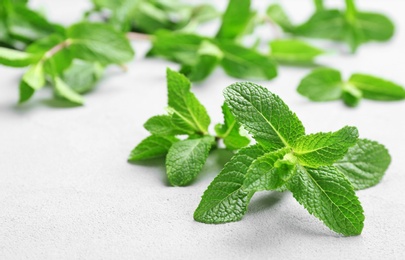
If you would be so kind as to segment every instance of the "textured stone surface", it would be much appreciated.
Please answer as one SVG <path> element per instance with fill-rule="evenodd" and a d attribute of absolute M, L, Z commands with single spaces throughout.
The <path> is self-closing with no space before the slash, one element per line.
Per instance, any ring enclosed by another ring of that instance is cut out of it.
<path fill-rule="evenodd" d="M 164 113 L 167 96 L 165 78 L 165 67 L 178 68 L 171 63 L 155 59 L 145 60 L 141 58 L 148 46 L 143 43 L 135 43 L 138 59 L 128 64 L 129 72 L 124 74 L 117 68 L 112 67 L 96 91 L 86 96 L 86 106 L 76 108 L 53 108 L 48 90 L 40 91 L 32 101 L 22 106 L 15 105 L 18 95 L 18 79 L 24 70 L 0 67 L 0 259 L 401 259 L 405 253 L 405 205 L 403 193 L 405 184 L 404 163 L 405 126 L 404 122 L 405 102 L 385 103 L 365 101 L 356 109 L 347 108 L 341 102 L 311 103 L 294 91 L 299 81 L 310 69 L 282 67 L 278 78 L 270 82 L 258 82 L 282 97 L 307 127 L 307 132 L 338 130 L 345 125 L 357 125 L 362 138 L 374 139 L 386 145 L 394 160 L 380 185 L 357 193 L 363 205 L 366 217 L 364 230 L 362 236 L 343 238 L 330 231 L 296 202 L 289 193 L 259 193 L 254 196 L 247 214 L 240 222 L 221 225 L 207 225 L 193 221 L 192 215 L 200 200 L 202 193 L 230 156 L 218 150 L 212 154 L 202 173 L 191 186 L 180 188 L 169 187 L 165 175 L 163 162 L 155 161 L 139 165 L 127 164 L 126 158 L 133 147 L 148 134 L 141 126 L 151 116 Z M 322 59 L 322 63 L 340 69 L 346 77 L 353 72 L 371 73 L 404 84 L 405 37 L 404 0 L 385 1 L 361 0 L 359 6 L 388 13 L 399 26 L 394 40 L 387 44 L 371 44 L 361 47 L 357 55 L 331 55 Z M 206 82 L 192 87 L 196 95 L 207 108 L 213 123 L 221 122 L 222 88 L 236 81 L 218 70 Z M 79 17 L 80 11 L 89 7 L 87 1 L 35 0 L 32 4 L 44 7 L 53 19 L 66 23 L 72 22 Z M 310 12 L 311 1 L 289 1 L 284 1 L 293 16 L 302 19 Z"/>

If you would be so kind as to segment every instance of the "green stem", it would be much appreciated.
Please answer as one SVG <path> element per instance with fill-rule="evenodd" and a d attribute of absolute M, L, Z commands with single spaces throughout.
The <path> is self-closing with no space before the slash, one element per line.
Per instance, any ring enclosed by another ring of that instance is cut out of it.
<path fill-rule="evenodd" d="M 316 6 L 316 11 L 319 12 L 324 10 L 324 1 L 322 0 L 314 0 L 315 8 Z"/>
<path fill-rule="evenodd" d="M 346 4 L 346 17 L 347 19 L 352 20 L 354 19 L 357 12 L 357 8 L 356 8 L 354 0 L 345 0 Z"/>

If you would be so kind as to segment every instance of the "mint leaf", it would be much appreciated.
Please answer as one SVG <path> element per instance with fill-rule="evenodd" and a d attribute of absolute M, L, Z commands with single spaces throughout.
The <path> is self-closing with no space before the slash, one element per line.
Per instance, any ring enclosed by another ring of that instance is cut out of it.
<path fill-rule="evenodd" d="M 152 47 L 147 56 L 157 56 L 165 58 L 182 64 L 191 65 L 195 64 L 195 60 L 197 59 L 197 53 L 203 41 L 206 40 L 204 37 L 193 34 L 187 33 L 173 32 L 162 30 L 156 33 L 152 39 Z"/>
<path fill-rule="evenodd" d="M 295 27 L 294 26 L 285 12 L 282 7 L 278 4 L 274 4 L 269 6 L 266 12 L 269 18 L 274 22 L 280 26 L 284 31 L 289 32 L 293 31 Z"/>
<path fill-rule="evenodd" d="M 313 62 L 316 57 L 324 53 L 324 51 L 320 49 L 302 41 L 294 39 L 283 39 L 279 40 L 275 40 L 270 42 L 271 54 L 278 62 L 287 63 L 309 63 Z"/>
<path fill-rule="evenodd" d="M 22 80 L 34 90 L 38 90 L 42 88 L 45 84 L 45 76 L 43 64 L 42 62 L 38 62 L 38 63 L 32 65 L 24 75 L 23 74 Z"/>
<path fill-rule="evenodd" d="M 313 101 L 327 101 L 340 99 L 342 94 L 342 78 L 340 72 L 334 69 L 324 68 L 320 68 L 312 71 L 312 72 L 302 79 L 297 89 L 300 94 L 307 97 Z"/>
<path fill-rule="evenodd" d="M 234 39 L 240 36 L 240 34 L 244 31 L 248 24 L 251 17 L 251 13 L 250 8 L 251 0 L 230 0 L 228 4 L 227 8 L 222 18 L 222 23 L 216 37 L 219 39 Z"/>
<path fill-rule="evenodd" d="M 347 152 L 350 147 L 356 144 L 358 136 L 357 128 L 347 126 L 336 132 L 324 133 L 320 133 L 303 136 L 297 139 L 293 147 L 293 152 L 301 165 L 316 168 L 322 166 L 327 166 L 332 164 L 343 157 Z"/>
<path fill-rule="evenodd" d="M 231 76 L 236 78 L 247 79 L 271 79 L 277 76 L 277 65 L 273 58 L 262 54 L 252 49 L 249 49 L 237 44 L 230 41 L 217 41 L 216 43 L 221 50 L 223 51 L 224 55 L 221 64 L 226 73 Z"/>
<path fill-rule="evenodd" d="M 35 61 L 34 57 L 28 53 L 11 49 L 0 47 L 0 64 L 13 67 L 25 67 L 29 65 Z"/>
<path fill-rule="evenodd" d="M 75 59 L 68 69 L 64 71 L 63 76 L 63 81 L 72 88 L 71 89 L 80 94 L 86 93 L 92 90 L 101 77 L 104 71 L 104 69 L 99 63 L 89 62 L 84 61 Z"/>
<path fill-rule="evenodd" d="M 333 164 L 338 170 L 346 176 L 346 177 L 357 190 L 369 188 L 380 182 L 391 161 L 391 157 L 387 149 L 382 145 L 374 141 L 363 139 L 359 139 L 355 146 L 350 148 L 347 154 L 340 160 Z"/>
<path fill-rule="evenodd" d="M 166 156 L 171 146 L 179 140 L 174 137 L 170 136 L 161 136 L 151 135 L 143 140 L 132 150 L 128 159 L 130 161 L 138 161 L 162 157 Z"/>
<path fill-rule="evenodd" d="M 217 66 L 223 57 L 222 51 L 215 45 L 208 41 L 203 41 L 200 46 L 197 53 L 198 56 L 194 65 L 189 66 L 187 65 L 182 68 L 181 72 L 187 76 L 191 81 L 201 81 L 208 77 Z"/>
<path fill-rule="evenodd" d="M 206 136 L 196 139 L 192 139 L 184 140 L 174 143 L 169 150 L 166 159 L 166 163 L 167 175 L 169 180 L 172 185 L 177 186 L 183 186 L 188 184 L 196 177 L 203 167 L 208 157 L 209 152 L 213 144 L 214 140 L 213 136 Z"/>
<path fill-rule="evenodd" d="M 364 217 L 363 210 L 350 182 L 338 171 L 333 167 L 321 167 L 316 169 L 297 166 L 296 174 L 287 183 L 287 187 L 293 194 L 294 198 L 312 214 L 323 222 L 327 226 L 334 231 L 346 236 L 359 235 L 363 228 Z"/>
<path fill-rule="evenodd" d="M 250 139 L 240 134 L 240 124 L 237 122 L 226 104 L 222 105 L 222 110 L 224 117 L 224 124 L 218 124 L 215 126 L 215 130 L 218 136 L 224 140 L 224 143 L 227 149 L 236 150 L 242 148 L 246 146 L 250 143 Z"/>
<path fill-rule="evenodd" d="M 171 109 L 172 114 L 172 121 L 176 128 L 183 129 L 185 134 L 192 132 L 204 134 L 208 133 L 208 127 L 210 123 L 210 119 L 205 108 L 197 99 L 194 94 L 190 92 L 191 83 L 186 77 L 181 74 L 168 69 L 167 71 L 168 93 L 168 104 Z"/>
<path fill-rule="evenodd" d="M 353 85 L 362 92 L 363 97 L 368 99 L 377 100 L 384 100 L 388 101 L 395 100 L 400 100 L 405 99 L 405 89 L 401 86 L 394 83 L 374 76 L 362 74 L 353 74 L 349 80 L 349 83 Z"/>
<path fill-rule="evenodd" d="M 70 102 L 80 105 L 84 104 L 84 100 L 82 96 L 76 92 L 69 86 L 60 78 L 58 77 L 54 77 L 53 81 L 56 94 L 56 95 L 65 99 Z"/>
<path fill-rule="evenodd" d="M 152 117 L 144 124 L 144 128 L 150 132 L 151 134 L 156 135 L 166 136 L 183 134 L 182 130 L 178 129 L 174 126 L 172 121 L 172 117 L 168 115 L 159 115 L 157 116 Z"/>
<path fill-rule="evenodd" d="M 67 35 L 71 44 L 70 48 L 76 58 L 87 60 L 92 62 L 97 61 L 103 65 L 114 64 L 121 64 L 129 61 L 134 57 L 134 52 L 129 42 L 126 38 L 124 34 L 115 30 L 111 27 L 104 24 L 91 23 L 81 22 L 83 23 L 76 24 L 67 29 Z"/>
<path fill-rule="evenodd" d="M 32 97 L 35 92 L 35 90 L 23 80 L 21 80 L 19 87 L 19 103 L 23 103 L 30 99 Z"/>
<path fill-rule="evenodd" d="M 291 147 L 297 139 L 305 134 L 305 130 L 301 122 L 294 113 L 292 113 L 284 102 L 280 98 L 261 86 L 248 82 L 236 83 L 228 87 L 224 91 L 225 101 L 232 113 L 240 124 L 249 132 L 251 133 L 256 141 L 271 150 L 287 147 Z"/>
<path fill-rule="evenodd" d="M 200 203 L 194 214 L 194 219 L 199 222 L 215 224 L 237 221 L 241 219 L 246 212 L 248 204 L 254 192 L 248 192 L 242 189 L 245 174 L 246 174 L 249 167 L 256 158 L 264 154 L 264 150 L 260 146 L 256 145 L 241 149 L 228 163 L 227 163 L 219 174 L 212 182 L 204 193 Z"/>
<path fill-rule="evenodd" d="M 275 162 L 282 160 L 284 156 L 288 153 L 288 148 L 284 148 L 274 152 L 267 153 L 253 161 L 248 170 L 243 183 L 243 189 L 247 191 L 252 191 L 273 190 L 278 188 L 285 184 L 285 178 L 288 174 L 288 170 L 284 168 L 277 167 Z"/>

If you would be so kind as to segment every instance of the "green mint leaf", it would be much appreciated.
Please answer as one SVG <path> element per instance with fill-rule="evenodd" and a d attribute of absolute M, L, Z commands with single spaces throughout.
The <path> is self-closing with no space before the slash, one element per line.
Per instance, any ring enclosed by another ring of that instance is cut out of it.
<path fill-rule="evenodd" d="M 218 124 L 215 126 L 215 130 L 218 136 L 218 137 L 222 138 L 227 149 L 236 150 L 242 148 L 246 146 L 250 143 L 250 139 L 248 137 L 240 135 L 240 124 L 237 122 L 226 104 L 222 105 L 222 110 L 224 117 L 224 124 Z"/>
<path fill-rule="evenodd" d="M 27 6 L 18 4 L 19 5 L 15 5 L 11 4 L 7 16 L 7 21 L 6 21 L 10 35 L 14 38 L 25 43 L 30 43 L 37 40 L 47 36 L 56 32 L 63 33 L 63 27 L 51 23 L 40 14 L 34 11 L 27 8 Z"/>
<path fill-rule="evenodd" d="M 269 55 L 264 55 L 252 49 L 250 49 L 229 41 L 218 41 L 217 44 L 219 48 L 223 51 L 224 55 L 221 64 L 226 73 L 231 76 L 236 78 L 247 79 L 271 79 L 277 76 L 277 64 L 274 59 L 268 56 Z"/>
<path fill-rule="evenodd" d="M 85 102 L 82 96 L 76 92 L 69 86 L 60 78 L 55 76 L 53 80 L 55 92 L 57 96 L 75 104 L 81 105 Z"/>
<path fill-rule="evenodd" d="M 358 137 L 358 132 L 357 128 L 347 126 L 336 132 L 319 133 L 303 136 L 297 139 L 293 147 L 293 152 L 301 165 L 314 168 L 322 166 L 328 166 L 340 159 L 346 154 L 349 148 L 356 144 Z"/>
<path fill-rule="evenodd" d="M 356 19 L 354 24 L 360 31 L 365 42 L 370 41 L 386 41 L 390 39 L 394 34 L 394 30 L 395 30 L 393 22 L 387 17 L 381 14 L 376 13 L 364 12 L 358 12 L 356 15 Z"/>
<path fill-rule="evenodd" d="M 228 4 L 227 8 L 222 18 L 222 23 L 216 37 L 219 39 L 234 39 L 238 37 L 246 28 L 248 24 L 251 17 L 251 13 L 250 8 L 251 0 L 230 0 Z"/>
<path fill-rule="evenodd" d="M 254 160 L 264 154 L 264 150 L 259 145 L 255 145 L 239 150 L 224 167 L 217 177 L 212 181 L 203 195 L 200 203 L 194 214 L 194 219 L 199 222 L 215 224 L 237 221 L 241 219 L 246 212 L 251 197 L 253 196 L 254 192 L 248 192 L 242 189 L 245 176 L 249 167 Z"/>
<path fill-rule="evenodd" d="M 26 51 L 36 56 L 41 57 L 44 63 L 45 72 L 52 75 L 55 74 L 60 75 L 71 65 L 73 58 L 71 54 L 70 50 L 67 46 L 66 38 L 58 34 L 53 34 L 39 40 L 38 40 L 31 44 L 27 47 Z"/>
<path fill-rule="evenodd" d="M 157 115 L 159 116 L 154 116 L 147 120 L 148 121 L 144 124 L 144 128 L 154 135 L 168 136 L 171 135 L 179 135 L 184 133 L 184 131 L 177 129 L 174 125 L 172 121 L 172 117 L 169 115 Z"/>
<path fill-rule="evenodd" d="M 27 70 L 23 76 L 22 80 L 34 90 L 38 90 L 42 88 L 45 84 L 45 78 L 44 67 L 42 62 L 38 62 L 38 63 L 31 65 L 28 70 Z"/>
<path fill-rule="evenodd" d="M 339 41 L 343 41 L 346 35 L 347 30 L 345 16 L 341 11 L 337 10 L 326 10 L 317 12 L 307 21 L 303 24 L 295 28 L 293 32 L 294 34 L 307 37 L 316 38 L 327 39 Z"/>
<path fill-rule="evenodd" d="M 353 74 L 349 80 L 349 83 L 353 85 L 362 92 L 363 97 L 368 99 L 377 100 L 384 100 L 388 101 L 395 100 L 400 100 L 405 99 L 405 89 L 401 86 L 389 81 L 376 77 L 370 75 L 358 74 Z"/>
<path fill-rule="evenodd" d="M 243 189 L 247 191 L 251 191 L 274 190 L 284 185 L 287 177 L 289 173 L 285 167 L 275 167 L 276 162 L 282 160 L 285 155 L 289 152 L 289 148 L 285 148 L 274 152 L 267 153 L 253 161 L 248 170 L 243 183 Z"/>
<path fill-rule="evenodd" d="M 382 145 L 376 142 L 365 139 L 359 139 L 355 146 L 350 148 L 346 155 L 340 160 L 334 164 L 338 171 L 344 174 L 354 187 L 357 190 L 369 188 L 379 183 L 388 167 L 391 161 L 391 157 L 387 149 Z"/>
<path fill-rule="evenodd" d="M 198 56 L 195 64 L 190 66 L 185 66 L 181 72 L 187 76 L 191 81 L 201 81 L 208 77 L 217 66 L 223 57 L 222 51 L 215 45 L 208 41 L 203 41 L 197 53 Z"/>
<path fill-rule="evenodd" d="M 117 31 L 105 24 L 89 23 L 84 22 L 71 26 L 67 31 L 67 35 L 71 44 L 70 48 L 75 57 L 93 62 L 97 61 L 103 65 L 114 64 L 121 64 L 133 60 L 134 52 L 129 42 L 123 33 Z"/>
<path fill-rule="evenodd" d="M 226 103 L 237 120 L 247 131 L 251 133 L 256 141 L 271 150 L 286 147 L 291 147 L 297 139 L 305 134 L 304 128 L 301 122 L 294 113 L 291 112 L 288 107 L 280 98 L 261 86 L 248 82 L 243 83 L 236 83 L 228 87 L 224 90 L 224 94 Z"/>
<path fill-rule="evenodd" d="M 363 228 L 364 217 L 363 210 L 350 182 L 334 167 L 321 167 L 316 169 L 297 166 L 295 175 L 287 183 L 287 187 L 293 194 L 294 198 L 312 214 L 319 219 L 332 230 L 346 236 L 359 235 Z"/>
<path fill-rule="evenodd" d="M 35 90 L 23 80 L 21 80 L 19 87 L 19 102 L 20 104 L 25 102 L 29 100 L 33 95 L 35 92 Z"/>
<path fill-rule="evenodd" d="M 130 161 L 138 161 L 162 157 L 166 156 L 171 146 L 175 143 L 180 141 L 174 137 L 170 136 L 163 136 L 151 135 L 140 142 L 131 152 L 128 159 Z"/>
<path fill-rule="evenodd" d="M 72 64 L 63 74 L 63 81 L 72 88 L 71 89 L 77 93 L 82 94 L 91 91 L 102 76 L 104 69 L 99 63 L 89 62 L 84 61 L 75 59 Z"/>
<path fill-rule="evenodd" d="M 166 163 L 167 175 L 170 183 L 175 186 L 183 186 L 188 184 L 199 174 L 205 163 L 208 157 L 209 152 L 213 144 L 214 140 L 213 136 L 206 136 L 196 139 L 192 139 L 184 140 L 174 143 L 168 152 L 166 159 Z"/>
<path fill-rule="evenodd" d="M 152 39 L 152 47 L 147 56 L 157 56 L 165 58 L 182 64 L 191 65 L 195 64 L 195 61 L 198 57 L 197 53 L 203 41 L 206 40 L 204 37 L 193 34 L 187 33 L 174 32 L 162 30 L 156 33 Z"/>
<path fill-rule="evenodd" d="M 316 57 L 324 53 L 324 51 L 305 42 L 299 40 L 293 39 L 283 39 L 279 40 L 275 40 L 270 42 L 271 54 L 278 62 L 285 63 L 309 63 L 313 62 Z"/>
<path fill-rule="evenodd" d="M 176 128 L 184 129 L 186 134 L 191 130 L 197 133 L 206 134 L 208 131 L 208 127 L 210 123 L 210 119 L 205 108 L 198 100 L 192 92 L 190 92 L 191 83 L 185 76 L 177 72 L 167 69 L 168 95 L 168 104 L 173 113 L 172 117 L 172 121 Z"/>
<path fill-rule="evenodd" d="M 291 32 L 293 31 L 295 27 L 292 23 L 287 15 L 281 6 L 277 4 L 274 4 L 269 6 L 266 12 L 268 16 L 271 20 L 279 25 L 283 30 L 287 32 Z"/>
<path fill-rule="evenodd" d="M 34 57 L 30 54 L 25 52 L 14 50 L 7 48 L 0 47 L 0 64 L 13 67 L 25 67 L 36 61 L 35 60 Z"/>
<path fill-rule="evenodd" d="M 326 68 L 320 68 L 312 71 L 312 72 L 302 79 L 297 89 L 300 94 L 307 97 L 313 101 L 327 101 L 340 99 L 342 95 L 342 87 L 343 81 L 340 72 L 334 69 Z"/>

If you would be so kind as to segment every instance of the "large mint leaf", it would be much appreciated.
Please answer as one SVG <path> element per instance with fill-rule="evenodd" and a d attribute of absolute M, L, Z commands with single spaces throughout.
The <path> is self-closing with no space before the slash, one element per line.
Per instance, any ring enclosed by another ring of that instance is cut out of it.
<path fill-rule="evenodd" d="M 60 78 L 56 77 L 53 79 L 55 91 L 57 96 L 62 98 L 68 101 L 76 104 L 81 105 L 84 103 L 84 99 L 80 94 L 75 91 Z"/>
<path fill-rule="evenodd" d="M 185 76 L 177 72 L 167 69 L 168 95 L 168 104 L 173 114 L 172 117 L 172 121 L 176 128 L 183 129 L 186 134 L 194 132 L 204 134 L 208 133 L 208 127 L 210 123 L 210 119 L 205 108 L 198 100 L 193 93 L 190 92 L 191 83 Z"/>
<path fill-rule="evenodd" d="M 358 136 L 358 132 L 357 128 L 347 126 L 336 132 L 319 133 L 303 136 L 297 139 L 293 147 L 293 151 L 298 160 L 301 165 L 316 168 L 320 166 L 328 166 L 340 159 L 346 154 L 349 148 L 356 144 Z"/>
<path fill-rule="evenodd" d="M 222 18 L 222 23 L 216 37 L 220 39 L 234 39 L 238 37 L 244 31 L 248 24 L 251 17 L 251 13 L 250 8 L 251 0 L 230 0 L 228 4 L 227 8 Z"/>
<path fill-rule="evenodd" d="M 232 150 L 236 150 L 242 148 L 246 146 L 250 143 L 250 139 L 248 137 L 240 135 L 240 125 L 235 119 L 235 118 L 230 111 L 228 106 L 225 103 L 222 107 L 222 111 L 224 116 L 224 124 L 218 124 L 215 126 L 215 130 L 218 136 L 223 139 L 226 148 Z"/>
<path fill-rule="evenodd" d="M 226 103 L 237 120 L 244 128 L 252 134 L 256 141 L 269 149 L 278 149 L 284 147 L 289 147 L 293 145 L 297 138 L 304 135 L 305 131 L 301 122 L 295 114 L 290 111 L 288 107 L 280 98 L 264 88 L 254 83 L 245 82 L 232 84 L 224 90 L 224 94 Z"/>
<path fill-rule="evenodd" d="M 294 198 L 312 214 L 324 222 L 324 224 L 334 231 L 346 236 L 359 235 L 363 228 L 364 217 L 363 210 L 351 184 L 341 173 L 337 171 L 335 167 L 321 167 L 317 169 L 307 168 L 301 166 L 297 166 L 297 171 L 287 184 L 287 188 L 293 193 Z"/>
<path fill-rule="evenodd" d="M 174 143 L 178 141 L 175 137 L 165 136 L 161 136 L 151 135 L 143 140 L 132 150 L 129 156 L 128 161 L 137 161 L 155 158 L 164 157 L 168 152 L 170 148 Z"/>
<path fill-rule="evenodd" d="M 63 74 L 63 81 L 73 89 L 76 92 L 80 94 L 88 92 L 92 90 L 101 77 L 104 71 L 103 66 L 96 62 L 88 62 L 75 59 L 72 64 Z"/>
<path fill-rule="evenodd" d="M 380 182 L 391 161 L 391 157 L 387 149 L 382 145 L 376 142 L 365 139 L 359 139 L 355 146 L 350 148 L 346 155 L 341 160 L 337 161 L 334 165 L 340 172 L 344 174 L 354 187 L 357 190 L 368 188 L 375 185 Z"/>
<path fill-rule="evenodd" d="M 173 144 L 168 153 L 166 159 L 166 163 L 167 175 L 169 180 L 172 185 L 177 186 L 183 186 L 189 184 L 198 174 L 201 170 L 205 163 L 208 157 L 209 152 L 213 144 L 214 140 L 213 136 L 206 136 L 201 138 L 193 139 L 183 140 Z"/>
<path fill-rule="evenodd" d="M 216 43 L 221 50 L 224 54 L 221 64 L 226 73 L 231 76 L 236 78 L 247 79 L 271 79 L 277 76 L 277 63 L 271 56 L 262 54 L 253 49 L 250 49 L 235 43 L 231 41 L 217 41 Z"/>
<path fill-rule="evenodd" d="M 316 101 L 323 101 L 336 100 L 341 98 L 342 94 L 342 84 L 343 86 L 342 78 L 340 72 L 334 69 L 326 68 L 320 68 L 313 71 L 302 79 L 297 89 L 300 94 L 307 97 L 311 100 Z"/>
<path fill-rule="evenodd" d="M 194 214 L 194 219 L 200 222 L 212 224 L 216 224 L 237 221 L 241 219 L 246 212 L 251 197 L 253 196 L 254 192 L 248 192 L 242 189 L 245 176 L 249 167 L 254 160 L 264 154 L 264 150 L 260 146 L 256 145 L 241 149 L 236 155 L 234 155 L 231 159 L 224 167 L 217 177 L 212 181 L 203 195 L 200 203 Z"/>
<path fill-rule="evenodd" d="M 70 48 L 75 57 L 85 60 L 92 61 L 97 61 L 103 65 L 112 64 L 121 64 L 133 60 L 134 52 L 128 40 L 123 33 L 117 31 L 105 24 L 91 23 L 84 22 L 71 26 L 67 31 L 67 35 L 71 44 Z"/>
<path fill-rule="evenodd" d="M 253 161 L 246 174 L 245 179 L 243 183 L 243 189 L 248 191 L 252 191 L 273 190 L 282 187 L 285 183 L 285 179 L 289 174 L 289 169 L 285 167 L 279 167 L 282 165 L 275 165 L 277 161 L 282 160 L 284 156 L 288 153 L 289 148 L 285 148 L 274 152 L 267 153 Z"/>

